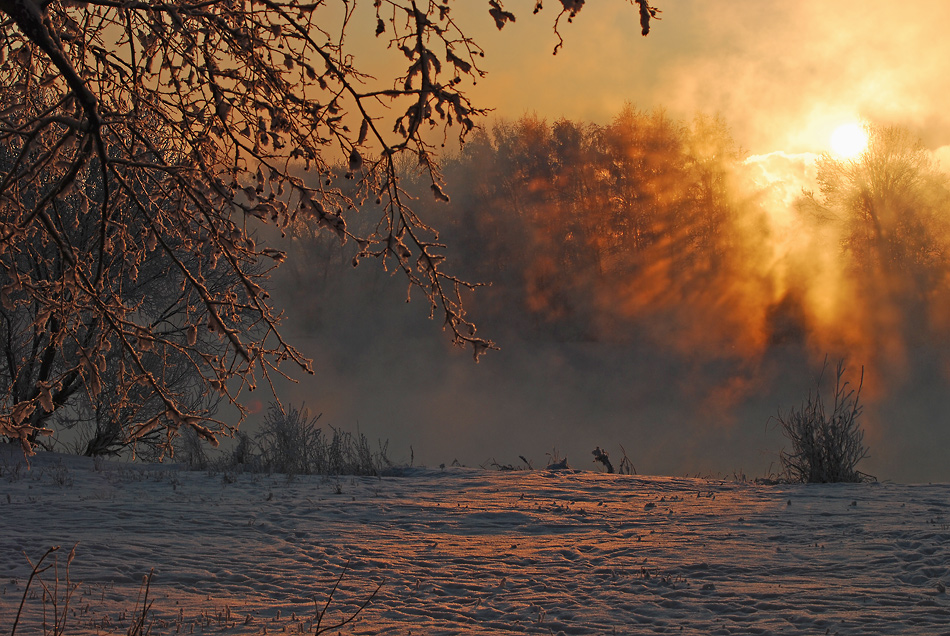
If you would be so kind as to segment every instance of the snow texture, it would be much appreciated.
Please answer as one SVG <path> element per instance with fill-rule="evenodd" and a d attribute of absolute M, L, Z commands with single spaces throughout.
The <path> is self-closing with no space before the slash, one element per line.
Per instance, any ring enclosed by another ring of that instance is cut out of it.
<path fill-rule="evenodd" d="M 30 571 L 25 554 L 35 561 L 50 545 L 78 546 L 69 574 L 80 585 L 73 599 L 68 634 L 126 633 L 143 576 L 152 570 L 152 634 L 196 633 L 233 634 L 313 633 L 310 622 L 349 563 L 323 624 L 346 618 L 383 583 L 372 603 L 341 633 L 392 634 L 950 634 L 950 525 L 950 485 L 761 485 L 724 480 L 629 476 L 573 471 L 496 472 L 477 469 L 411 470 L 399 477 L 340 478 L 189 472 L 170 466 L 142 466 L 55 455 L 37 455 L 28 471 L 14 450 L 0 448 L 0 632 L 8 633 Z M 40 601 L 32 598 L 18 634 L 39 634 Z"/>

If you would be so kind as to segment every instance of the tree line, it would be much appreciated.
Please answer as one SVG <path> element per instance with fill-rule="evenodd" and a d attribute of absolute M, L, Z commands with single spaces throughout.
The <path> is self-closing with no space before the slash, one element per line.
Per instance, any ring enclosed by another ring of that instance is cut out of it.
<path fill-rule="evenodd" d="M 454 190 L 452 215 L 440 222 L 445 242 L 451 246 L 469 278 L 493 282 L 491 288 L 479 290 L 472 301 L 473 312 L 489 305 L 488 311 L 509 312 L 517 307 L 525 328 L 549 333 L 552 337 L 571 340 L 626 340 L 646 337 L 669 338 L 669 345 L 689 347 L 695 338 L 736 341 L 749 337 L 744 331 L 751 299 L 769 295 L 767 275 L 758 270 L 764 257 L 759 245 L 749 239 L 750 223 L 758 230 L 762 224 L 750 219 L 765 212 L 752 206 L 740 182 L 743 156 L 721 118 L 700 115 L 687 122 L 676 120 L 661 110 L 643 111 L 628 105 L 609 123 L 602 125 L 564 120 L 549 122 L 533 116 L 499 124 L 476 135 L 444 168 L 452 183 L 463 184 Z M 649 324 L 677 325 L 678 334 L 649 332 Z M 692 335 L 701 327 L 709 330 L 705 336 Z"/>
<path fill-rule="evenodd" d="M 798 347 L 819 363 L 825 355 L 850 356 L 875 371 L 889 367 L 923 345 L 940 347 L 950 342 L 950 258 L 950 184 L 931 154 L 906 128 L 868 124 L 868 147 L 860 157 L 845 159 L 825 153 L 816 158 L 817 188 L 802 191 L 788 210 L 778 210 L 721 118 L 699 115 L 688 121 L 675 120 L 662 110 L 644 111 L 628 105 L 610 123 L 598 124 L 527 116 L 479 131 L 443 166 L 450 184 L 451 205 L 425 210 L 434 219 L 456 267 L 467 279 L 492 283 L 466 297 L 469 308 L 486 327 L 507 325 L 525 335 L 575 341 L 651 342 L 672 353 L 695 356 L 762 356 L 780 347 Z M 405 166 L 407 183 L 413 183 L 412 166 Z M 415 191 L 425 209 L 424 197 L 418 184 Z"/>

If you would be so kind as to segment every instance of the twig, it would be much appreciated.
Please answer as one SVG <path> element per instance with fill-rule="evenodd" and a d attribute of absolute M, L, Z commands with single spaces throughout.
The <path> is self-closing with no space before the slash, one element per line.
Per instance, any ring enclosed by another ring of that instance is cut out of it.
<path fill-rule="evenodd" d="M 17 612 L 10 635 L 14 636 L 16 631 L 29 590 L 34 579 L 47 570 L 53 565 L 51 564 L 41 568 L 41 566 L 47 557 L 59 550 L 59 546 L 53 546 L 47 550 L 45 554 L 34 565 L 27 555 L 26 559 L 31 564 L 32 569 Z"/>
<path fill-rule="evenodd" d="M 71 583 L 69 575 L 69 567 L 75 555 L 77 543 L 72 548 L 67 558 L 64 577 L 64 584 L 65 588 L 61 596 L 59 587 L 60 583 L 60 577 L 58 569 L 58 560 L 55 556 L 53 562 L 43 566 L 49 556 L 60 550 L 59 546 L 50 547 L 35 564 L 25 555 L 32 568 L 31 573 L 22 597 L 10 634 L 14 636 L 18 627 L 27 596 L 35 579 L 43 589 L 43 625 L 44 633 L 60 636 L 64 635 L 70 602 L 73 593 L 78 586 Z M 52 589 L 40 576 L 49 569 L 55 569 L 55 578 L 52 584 Z M 51 630 L 47 625 L 46 620 L 48 604 L 52 606 L 52 615 L 53 624 Z M 59 603 L 62 597 L 63 605 L 60 612 Z"/>
<path fill-rule="evenodd" d="M 370 604 L 386 581 L 381 582 L 376 589 L 362 604 L 353 614 L 334 625 L 322 627 L 322 622 L 326 612 L 339 586 L 342 581 L 349 566 L 349 559 L 344 565 L 340 574 L 329 594 L 326 602 L 323 608 L 318 614 L 314 631 L 314 636 L 333 630 L 338 629 L 355 620 L 362 611 Z"/>
<path fill-rule="evenodd" d="M 147 615 L 152 605 L 152 601 L 148 600 L 151 579 L 155 570 L 153 568 L 144 578 L 136 604 L 138 606 L 141 599 L 141 610 L 127 632 L 127 636 L 142 636 L 145 622 Z"/>

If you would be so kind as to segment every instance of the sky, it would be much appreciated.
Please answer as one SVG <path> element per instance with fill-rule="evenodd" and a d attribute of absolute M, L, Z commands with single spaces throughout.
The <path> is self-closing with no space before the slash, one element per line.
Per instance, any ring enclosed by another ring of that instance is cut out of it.
<path fill-rule="evenodd" d="M 561 24 L 564 47 L 552 56 L 557 39 L 552 29 L 558 3 L 549 0 L 540 15 L 531 15 L 532 2 L 506 2 L 518 19 L 498 32 L 483 1 L 455 3 L 454 16 L 484 49 L 486 77 L 466 90 L 476 106 L 494 108 L 493 117 L 515 119 L 525 114 L 606 123 L 628 102 L 642 109 L 664 108 L 672 117 L 688 120 L 698 113 L 723 117 L 737 142 L 783 204 L 806 187 L 814 187 L 814 158 L 830 149 L 830 136 L 839 125 L 860 121 L 905 126 L 950 167 L 950 111 L 945 107 L 950 66 L 950 2 L 911 1 L 899 6 L 883 1 L 740 0 L 727 3 L 692 0 L 655 0 L 662 13 L 648 37 L 641 37 L 636 7 L 620 0 L 587 3 L 572 24 Z M 407 311 L 424 319 L 427 312 L 420 302 L 396 307 L 391 298 L 405 293 L 401 280 L 382 293 L 379 273 L 359 273 L 362 289 L 370 277 L 381 307 L 378 321 L 359 315 L 367 306 L 335 298 L 320 308 L 321 318 L 305 314 L 291 319 L 301 348 L 316 359 L 317 379 L 282 389 L 289 401 L 304 401 L 327 422 L 390 440 L 391 452 L 431 466 L 446 463 L 518 462 L 521 454 L 542 465 L 550 454 L 566 454 L 577 468 L 591 468 L 589 453 L 598 444 L 617 454 L 621 443 L 642 473 L 683 475 L 746 474 L 755 478 L 776 469 L 783 442 L 772 415 L 805 396 L 814 380 L 805 361 L 792 360 L 769 381 L 785 393 L 764 395 L 727 412 L 715 409 L 716 395 L 699 395 L 716 368 L 680 370 L 646 352 L 635 361 L 609 349 L 508 342 L 474 366 L 468 353 L 454 350 L 432 322 L 408 334 L 389 330 Z M 925 383 L 910 388 L 867 414 L 867 442 L 872 452 L 864 468 L 883 479 L 902 481 L 950 481 L 945 458 L 950 449 L 941 385 Z M 354 43 L 355 58 L 386 77 L 386 57 L 371 37 Z M 674 403 L 692 389 L 696 395 L 691 403 Z M 678 393 L 664 390 L 671 381 L 687 387 Z M 316 323 L 333 326 L 329 332 L 311 327 Z"/>
<path fill-rule="evenodd" d="M 950 45 L 945 29 L 950 22 L 950 4 L 938 0 L 904 2 L 897 11 L 894 3 L 874 0 L 799 1 L 745 0 L 723 3 L 694 0 L 655 1 L 662 11 L 649 36 L 640 37 L 636 8 L 621 1 L 587 3 L 571 25 L 561 25 L 566 44 L 556 56 L 550 55 L 556 40 L 552 30 L 555 2 L 535 17 L 526 12 L 499 33 L 485 19 L 473 20 L 486 26 L 474 37 L 485 45 L 487 78 L 474 94 L 497 109 L 499 115 L 515 118 L 525 113 L 599 121 L 610 119 L 628 101 L 641 108 L 663 107 L 675 116 L 690 117 L 697 112 L 724 116 L 739 143 L 752 154 L 814 152 L 826 150 L 831 131 L 843 122 L 859 119 L 908 126 L 932 149 L 950 145 L 950 112 L 945 107 Z M 478 19 L 480 3 L 467 4 Z"/>

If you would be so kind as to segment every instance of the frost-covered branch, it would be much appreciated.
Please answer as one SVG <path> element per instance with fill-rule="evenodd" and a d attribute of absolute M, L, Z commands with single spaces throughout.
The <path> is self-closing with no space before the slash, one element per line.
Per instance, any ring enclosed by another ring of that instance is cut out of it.
<path fill-rule="evenodd" d="M 80 3 L 57 0 L 0 0 L 0 160 L 0 285 L 5 301 L 7 355 L 17 359 L 33 347 L 53 360 L 38 367 L 13 361 L 0 381 L 0 435 L 34 444 L 55 410 L 76 407 L 79 394 L 89 407 L 109 396 L 110 417 L 121 419 L 124 445 L 160 434 L 169 442 L 183 425 L 212 440 L 234 427 L 214 419 L 210 402 L 197 397 L 213 391 L 242 410 L 240 396 L 290 366 L 312 374 L 311 363 L 280 334 L 281 314 L 266 296 L 267 272 L 285 258 L 283 252 L 265 244 L 258 236 L 307 226 L 359 244 L 358 260 L 373 256 L 398 266 L 411 287 L 421 290 L 456 342 L 479 354 L 495 345 L 477 335 L 461 303 L 462 289 L 475 287 L 449 272 L 437 233 L 414 209 L 400 182 L 399 157 L 412 155 L 427 176 L 435 199 L 446 199 L 434 139 L 455 134 L 463 141 L 487 110 L 469 102 L 466 86 L 484 75 L 478 64 L 484 53 L 455 19 L 456 0 L 374 0 L 372 17 L 362 22 L 354 1 L 250 0 L 92 0 Z M 358 29 L 371 30 L 405 66 L 396 78 L 375 79 L 357 66 L 348 35 Z M 374 231 L 359 236 L 346 225 L 348 215 L 372 201 L 382 213 Z M 500 29 L 515 17 L 497 0 L 488 0 L 488 14 Z M 645 29 L 656 11 L 638 0 Z M 562 2 L 563 11 L 575 16 L 584 2 Z"/>

